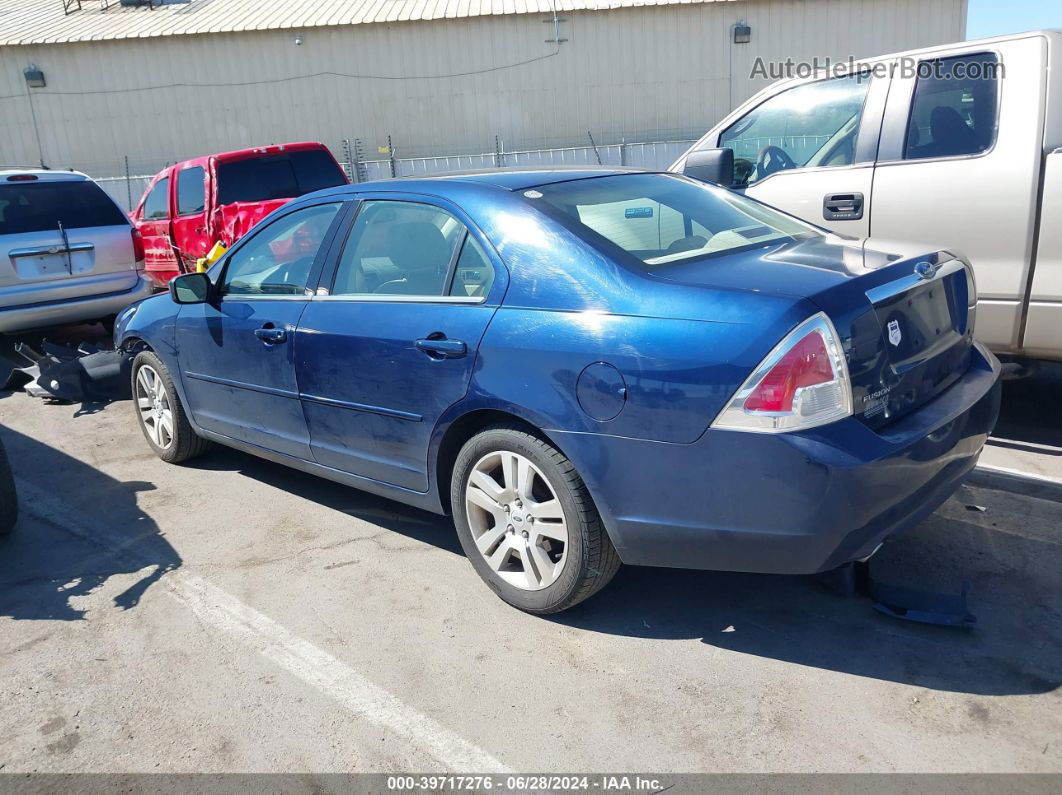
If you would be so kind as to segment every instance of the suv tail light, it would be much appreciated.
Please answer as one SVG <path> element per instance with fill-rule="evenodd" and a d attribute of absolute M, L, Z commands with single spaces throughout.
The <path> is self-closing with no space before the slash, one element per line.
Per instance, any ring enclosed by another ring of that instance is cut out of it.
<path fill-rule="evenodd" d="M 135 263 L 138 270 L 143 270 L 145 257 L 144 242 L 141 234 L 137 228 L 133 227 L 131 230 L 134 258 Z"/>
<path fill-rule="evenodd" d="M 852 393 L 846 362 L 835 327 L 823 312 L 806 320 L 787 335 L 761 363 L 711 424 L 713 428 L 773 433 L 808 429 L 852 415 Z"/>

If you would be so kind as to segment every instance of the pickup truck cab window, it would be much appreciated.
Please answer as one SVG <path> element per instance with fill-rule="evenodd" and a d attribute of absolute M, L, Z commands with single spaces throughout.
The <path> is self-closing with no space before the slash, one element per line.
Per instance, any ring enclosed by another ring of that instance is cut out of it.
<path fill-rule="evenodd" d="M 984 53 L 921 62 L 908 122 L 904 159 L 909 160 L 982 154 L 994 145 L 997 128 L 998 62 L 995 54 Z"/>
<path fill-rule="evenodd" d="M 383 200 L 364 202 L 352 228 L 337 269 L 331 295 L 368 295 L 443 296 L 447 291 L 451 269 L 467 234 L 466 227 L 449 213 L 437 207 L 415 202 Z"/>
<path fill-rule="evenodd" d="M 222 278 L 222 294 L 244 296 L 281 295 L 303 296 L 312 266 L 330 226 L 342 204 L 337 202 L 309 207 L 294 211 L 270 223 L 257 232 L 229 257 Z"/>
<path fill-rule="evenodd" d="M 205 208 L 205 172 L 202 167 L 196 166 L 179 171 L 177 182 L 177 215 L 187 215 L 203 212 Z"/>
<path fill-rule="evenodd" d="M 169 193 L 169 177 L 164 177 L 157 182 L 144 201 L 143 210 L 143 220 L 165 219 L 169 217 L 168 197 Z"/>
<path fill-rule="evenodd" d="M 735 182 L 741 185 L 753 184 L 778 171 L 795 168 L 848 166 L 855 162 L 856 141 L 871 76 L 864 74 L 854 74 L 800 85 L 774 95 L 738 119 L 720 134 L 717 146 L 734 149 L 735 160 Z"/>
<path fill-rule="evenodd" d="M 265 154 L 220 163 L 217 168 L 217 203 L 223 205 L 238 202 L 253 202 L 296 197 L 321 189 L 345 184 L 345 176 L 330 154 L 324 149 L 307 150 Z"/>

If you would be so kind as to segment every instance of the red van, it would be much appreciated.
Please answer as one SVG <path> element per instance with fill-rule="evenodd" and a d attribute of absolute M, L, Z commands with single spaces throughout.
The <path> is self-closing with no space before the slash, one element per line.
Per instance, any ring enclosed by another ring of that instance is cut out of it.
<path fill-rule="evenodd" d="M 246 149 L 189 159 L 166 168 L 153 177 L 139 203 L 130 216 L 143 238 L 146 273 L 156 285 L 162 287 L 178 273 L 195 271 L 197 259 L 204 257 L 217 241 L 229 247 L 267 214 L 292 199 L 310 192 L 347 183 L 346 175 L 326 146 L 318 142 L 299 142 Z"/>

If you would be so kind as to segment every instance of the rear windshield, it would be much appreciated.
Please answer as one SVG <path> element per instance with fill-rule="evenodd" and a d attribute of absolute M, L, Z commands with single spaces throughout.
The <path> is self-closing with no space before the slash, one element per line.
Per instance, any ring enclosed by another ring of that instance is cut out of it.
<path fill-rule="evenodd" d="M 647 269 L 746 248 L 753 248 L 815 234 L 814 229 L 732 192 L 692 180 L 664 174 L 630 174 L 579 180 L 542 186 L 523 193 L 538 206 L 545 205 L 591 243 L 606 250 L 619 249 L 635 258 Z"/>
<path fill-rule="evenodd" d="M 217 169 L 218 193 L 218 204 L 227 204 L 292 198 L 325 188 L 340 185 L 346 182 L 344 174 L 330 155 L 324 150 L 317 149 L 264 155 L 220 164 Z"/>
<path fill-rule="evenodd" d="M 89 181 L 52 181 L 0 183 L 0 235 L 56 230 L 60 223 L 66 229 L 119 225 L 128 225 L 128 219 L 99 186 Z"/>

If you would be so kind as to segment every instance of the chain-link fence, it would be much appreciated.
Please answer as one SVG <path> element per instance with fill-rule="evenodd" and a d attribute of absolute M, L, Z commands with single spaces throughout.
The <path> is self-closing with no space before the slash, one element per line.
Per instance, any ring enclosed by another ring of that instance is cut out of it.
<path fill-rule="evenodd" d="M 361 156 L 362 144 L 356 139 L 345 139 L 339 151 L 334 152 L 351 181 L 358 182 L 399 177 L 434 175 L 454 171 L 501 167 L 536 167 L 589 165 L 626 166 L 657 170 L 664 170 L 692 145 L 693 140 L 650 141 L 540 149 L 523 149 L 508 151 L 498 142 L 494 151 L 475 154 L 410 157 L 400 157 L 394 147 L 383 147 L 392 154 L 387 158 L 365 159 Z M 138 203 L 153 174 L 132 173 L 126 165 L 126 173 L 120 175 L 88 173 L 127 211 Z"/>

